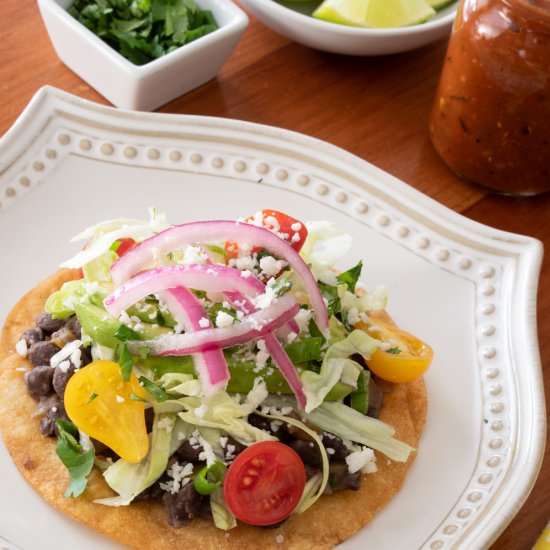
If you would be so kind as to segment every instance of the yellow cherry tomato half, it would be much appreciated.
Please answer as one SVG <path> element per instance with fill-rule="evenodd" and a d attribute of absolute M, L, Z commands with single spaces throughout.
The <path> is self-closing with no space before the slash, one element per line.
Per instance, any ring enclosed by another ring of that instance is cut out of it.
<path fill-rule="evenodd" d="M 137 463 L 147 455 L 149 444 L 145 421 L 144 402 L 130 398 L 132 394 L 143 398 L 146 393 L 133 373 L 128 382 L 123 381 L 118 363 L 99 359 L 80 369 L 69 379 L 64 396 L 65 409 L 72 422 L 81 430 L 91 437 L 105 444 L 127 462 Z"/>
<path fill-rule="evenodd" d="M 386 349 L 378 348 L 366 362 L 369 369 L 376 375 L 385 380 L 397 383 L 406 383 L 420 377 L 429 367 L 433 358 L 433 351 L 430 346 L 409 333 L 398 328 L 385 310 L 368 312 L 368 316 L 372 324 L 357 323 L 356 327 L 365 330 L 372 336 L 384 342 L 386 346 L 391 346 Z"/>

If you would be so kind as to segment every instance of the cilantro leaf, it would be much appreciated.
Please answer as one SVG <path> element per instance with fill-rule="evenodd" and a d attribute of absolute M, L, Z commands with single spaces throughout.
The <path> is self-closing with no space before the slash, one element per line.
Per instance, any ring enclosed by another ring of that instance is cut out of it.
<path fill-rule="evenodd" d="M 193 0 L 75 0 L 67 10 L 69 14 L 134 64 L 143 65 L 172 51 L 217 29 L 218 25 L 209 10 L 200 10 Z"/>
<path fill-rule="evenodd" d="M 361 274 L 362 268 L 362 260 L 360 260 L 357 265 L 346 271 L 340 274 L 336 277 L 338 281 L 347 285 L 350 292 L 355 292 L 356 285 L 359 278 Z"/>
<path fill-rule="evenodd" d="M 124 381 L 129 381 L 132 371 L 134 364 L 133 358 L 129 351 L 126 342 L 118 347 L 119 363 L 121 375 Z"/>
<path fill-rule="evenodd" d="M 151 395 L 159 402 L 163 402 L 168 399 L 168 395 L 166 391 L 160 386 L 154 383 L 148 379 L 144 376 L 140 376 L 139 381 L 146 391 Z"/>
<path fill-rule="evenodd" d="M 70 475 L 70 482 L 64 495 L 67 498 L 71 496 L 76 497 L 82 494 L 86 487 L 87 483 L 87 478 L 94 464 L 94 450 L 92 449 L 82 453 L 82 446 L 77 442 L 78 430 L 76 426 L 70 422 L 57 418 L 56 423 L 58 431 L 58 442 L 56 448 L 56 453 L 68 470 Z"/>
<path fill-rule="evenodd" d="M 318 282 L 318 286 L 323 296 L 327 301 L 327 308 L 329 317 L 341 313 L 341 302 L 340 298 L 338 294 L 338 287 Z"/>
<path fill-rule="evenodd" d="M 114 335 L 116 338 L 122 341 L 135 340 L 139 340 L 140 336 L 137 332 L 125 324 L 121 324 L 115 332 Z"/>
<path fill-rule="evenodd" d="M 156 313 L 156 321 L 159 326 L 165 326 L 166 324 L 166 320 L 160 309 L 158 309 Z"/>

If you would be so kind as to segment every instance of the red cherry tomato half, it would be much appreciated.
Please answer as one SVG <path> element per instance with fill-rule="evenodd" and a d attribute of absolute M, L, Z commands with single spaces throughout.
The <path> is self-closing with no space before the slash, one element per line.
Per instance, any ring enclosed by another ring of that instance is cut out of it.
<path fill-rule="evenodd" d="M 269 209 L 265 209 L 258 213 L 247 218 L 245 222 L 257 225 L 261 219 L 261 226 L 275 232 L 283 237 L 296 251 L 300 251 L 306 239 L 308 232 L 304 224 L 298 220 L 288 215 L 278 211 Z M 231 242 L 227 242 L 225 246 L 228 259 L 238 257 L 238 247 L 237 243 Z M 262 249 L 253 249 L 252 252 L 258 252 Z"/>
<path fill-rule="evenodd" d="M 282 521 L 292 514 L 301 499 L 306 481 L 305 467 L 298 454 L 285 444 L 273 441 L 264 441 L 252 445 L 239 454 L 229 468 L 224 481 L 224 495 L 227 505 L 236 518 L 247 524 L 261 526 L 272 525 Z"/>

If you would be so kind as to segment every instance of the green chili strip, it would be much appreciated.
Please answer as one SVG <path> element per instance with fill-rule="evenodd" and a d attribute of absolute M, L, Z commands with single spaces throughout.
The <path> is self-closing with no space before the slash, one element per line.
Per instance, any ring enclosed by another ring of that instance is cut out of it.
<path fill-rule="evenodd" d="M 370 396 L 370 371 L 361 371 L 357 381 L 357 390 L 350 395 L 350 406 L 354 409 L 363 414 L 367 414 L 369 406 Z"/>
<path fill-rule="evenodd" d="M 194 487 L 197 492 L 202 495 L 211 495 L 217 488 L 221 486 L 227 468 L 221 461 L 216 461 L 210 466 L 204 467 L 195 478 L 194 483 Z"/>

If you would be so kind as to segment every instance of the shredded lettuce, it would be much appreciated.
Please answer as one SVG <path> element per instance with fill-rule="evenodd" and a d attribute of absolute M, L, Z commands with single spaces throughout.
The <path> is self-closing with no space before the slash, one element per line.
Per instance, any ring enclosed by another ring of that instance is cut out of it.
<path fill-rule="evenodd" d="M 117 258 L 117 254 L 110 250 L 107 251 L 85 264 L 82 268 L 85 279 L 90 282 L 98 282 L 109 283 L 112 287 L 110 269 L 112 265 Z"/>
<path fill-rule="evenodd" d="M 332 285 L 337 285 L 336 273 L 332 268 L 340 258 L 341 258 L 351 249 L 352 241 L 352 237 L 348 234 L 343 232 L 333 223 L 325 221 L 316 221 L 314 222 L 307 222 L 308 235 L 300 253 L 305 262 L 309 264 L 314 277 L 321 282 Z"/>
<path fill-rule="evenodd" d="M 105 284 L 98 284 L 97 281 L 91 282 L 84 279 L 80 279 L 65 282 L 61 288 L 50 295 L 47 300 L 45 306 L 45 311 L 58 319 L 66 319 L 75 313 L 77 305 L 81 303 L 91 303 L 102 307 L 102 301 L 109 293 Z"/>
<path fill-rule="evenodd" d="M 160 379 L 160 382 L 163 388 L 170 394 L 175 395 L 199 397 L 201 394 L 201 385 L 198 379 L 194 378 L 191 374 L 173 372 L 164 374 Z"/>
<path fill-rule="evenodd" d="M 384 285 L 380 285 L 370 292 L 357 295 L 347 290 L 347 285 L 341 283 L 337 288 L 342 314 L 344 319 L 350 310 L 355 309 L 358 314 L 363 313 L 367 313 L 370 311 L 377 311 L 386 308 L 388 299 L 388 288 Z"/>
<path fill-rule="evenodd" d="M 313 371 L 303 371 L 301 377 L 304 392 L 307 398 L 306 413 L 310 412 L 321 404 L 334 385 L 339 382 L 355 387 L 359 373 L 364 369 L 349 357 L 357 353 L 368 359 L 378 347 L 380 342 L 361 330 L 354 330 L 344 339 L 334 343 L 326 351 L 319 374 Z"/>
<path fill-rule="evenodd" d="M 166 221 L 165 215 L 157 214 L 155 209 L 150 209 L 150 222 L 138 220 L 126 219 L 110 220 L 88 228 L 71 240 L 72 242 L 81 240 L 88 239 L 87 247 L 78 253 L 72 258 L 61 264 L 62 267 L 75 268 L 80 268 L 98 258 L 108 251 L 112 245 L 117 239 L 126 238 L 131 238 L 138 242 L 142 241 L 169 227 Z"/>
<path fill-rule="evenodd" d="M 398 462 L 407 462 L 410 452 L 416 450 L 406 443 L 394 438 L 395 431 L 393 427 L 383 421 L 364 415 L 342 403 L 336 402 L 325 402 L 314 410 L 304 415 L 300 410 L 295 399 L 287 396 L 282 397 L 270 395 L 265 404 L 281 408 L 290 406 L 304 418 L 304 420 L 322 430 L 335 435 L 341 439 L 361 444 L 381 452 L 389 458 Z"/>
<path fill-rule="evenodd" d="M 232 529 L 238 525 L 235 517 L 228 508 L 223 495 L 223 487 L 220 487 L 213 492 L 210 496 L 210 503 L 213 519 L 216 527 L 226 531 Z"/>
<path fill-rule="evenodd" d="M 93 502 L 110 506 L 126 506 L 138 495 L 154 483 L 163 473 L 167 466 L 171 450 L 172 434 L 176 419 L 175 414 L 155 414 L 152 433 L 150 437 L 150 450 L 145 459 L 138 463 L 130 463 L 120 459 L 107 469 L 103 474 L 107 483 L 119 495 L 114 497 L 98 499 Z"/>
<path fill-rule="evenodd" d="M 237 403 L 228 393 L 221 392 L 212 396 L 208 401 L 195 397 L 188 397 L 177 400 L 187 409 L 179 413 L 179 417 L 190 424 L 200 427 L 216 428 L 228 434 L 241 443 L 247 445 L 260 441 L 277 440 L 275 437 L 249 424 L 245 419 L 255 408 L 250 405 Z"/>
<path fill-rule="evenodd" d="M 308 419 L 322 430 L 332 433 L 338 437 L 356 442 L 381 452 L 389 458 L 399 462 L 405 462 L 414 449 L 407 444 L 398 440 L 393 437 L 395 431 L 393 427 L 377 419 L 364 415 L 341 403 L 333 402 L 326 402 L 308 415 Z"/>

